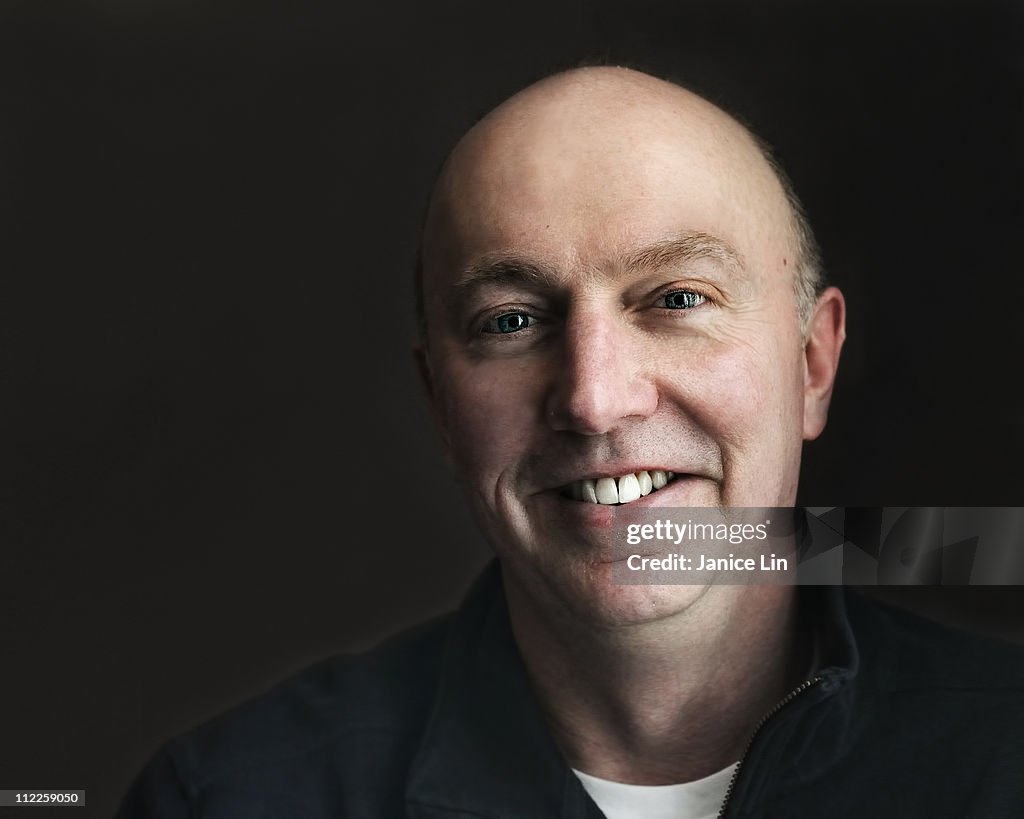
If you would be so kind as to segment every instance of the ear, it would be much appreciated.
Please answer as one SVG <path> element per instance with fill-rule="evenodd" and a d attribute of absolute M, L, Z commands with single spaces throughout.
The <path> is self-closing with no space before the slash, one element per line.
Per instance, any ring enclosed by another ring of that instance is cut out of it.
<path fill-rule="evenodd" d="M 824 429 L 842 346 L 845 339 L 845 301 L 841 292 L 835 287 L 829 287 L 818 297 L 807 331 L 804 353 L 804 411 L 803 436 L 805 440 L 812 440 L 818 437 Z"/>
<path fill-rule="evenodd" d="M 440 407 L 432 370 L 429 359 L 429 355 L 424 345 L 420 343 L 413 348 L 413 354 L 421 385 L 423 388 L 435 427 L 439 434 L 445 458 L 451 463 L 450 450 L 450 440 Z"/>

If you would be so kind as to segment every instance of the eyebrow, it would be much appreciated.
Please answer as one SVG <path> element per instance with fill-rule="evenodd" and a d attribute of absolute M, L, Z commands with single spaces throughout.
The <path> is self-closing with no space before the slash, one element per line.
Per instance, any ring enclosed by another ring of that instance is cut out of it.
<path fill-rule="evenodd" d="M 695 231 L 685 233 L 672 239 L 655 242 L 631 253 L 625 258 L 625 269 L 630 273 L 669 267 L 698 259 L 710 259 L 720 263 L 733 273 L 741 273 L 744 269 L 744 258 L 728 242 L 704 232 Z M 516 285 L 538 290 L 558 287 L 558 276 L 553 270 L 530 260 L 514 256 L 506 256 L 473 265 L 463 271 L 454 284 L 456 300 L 464 298 L 472 291 L 483 286 Z"/>
<path fill-rule="evenodd" d="M 487 261 L 471 266 L 461 273 L 454 285 L 457 297 L 465 296 L 470 290 L 489 285 L 524 285 L 539 289 L 553 287 L 556 283 L 557 278 L 554 272 L 529 260 L 513 256 L 507 256 L 495 260 Z"/>
<path fill-rule="evenodd" d="M 739 273 L 745 269 L 745 263 L 742 255 L 726 241 L 707 233 L 696 231 L 683 234 L 675 238 L 653 243 L 631 254 L 626 261 L 626 269 L 631 272 L 668 267 L 697 259 L 710 259 L 718 262 L 729 268 L 730 272 Z"/>

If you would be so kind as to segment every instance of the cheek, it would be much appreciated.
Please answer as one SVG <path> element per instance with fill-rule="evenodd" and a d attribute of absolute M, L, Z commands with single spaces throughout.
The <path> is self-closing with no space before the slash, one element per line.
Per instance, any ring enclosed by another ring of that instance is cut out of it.
<path fill-rule="evenodd" d="M 799 363 L 793 353 L 782 350 L 778 339 L 768 337 L 748 338 L 705 338 L 699 347 L 684 358 L 689 363 L 684 367 L 675 366 L 664 371 L 673 373 L 670 389 L 680 396 L 678 400 L 724 449 L 778 448 L 780 442 L 791 436 L 799 437 L 801 400 Z"/>
<path fill-rule="evenodd" d="M 541 403 L 536 378 L 530 378 L 522 368 L 458 361 L 449 364 L 440 374 L 438 394 L 442 423 L 451 454 L 461 471 L 475 475 L 500 473 L 524 451 L 532 431 L 539 424 Z"/>

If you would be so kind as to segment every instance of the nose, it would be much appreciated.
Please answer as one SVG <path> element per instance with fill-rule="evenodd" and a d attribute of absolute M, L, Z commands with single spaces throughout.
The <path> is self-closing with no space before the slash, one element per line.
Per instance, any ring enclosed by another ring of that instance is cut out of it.
<path fill-rule="evenodd" d="M 596 309 L 569 316 L 562 339 L 562 369 L 557 373 L 547 399 L 547 416 L 552 429 L 591 435 L 604 434 L 615 428 L 625 419 L 647 417 L 655 411 L 658 403 L 658 393 L 655 383 L 646 371 L 642 344 L 633 330 L 616 316 L 599 314 Z"/>

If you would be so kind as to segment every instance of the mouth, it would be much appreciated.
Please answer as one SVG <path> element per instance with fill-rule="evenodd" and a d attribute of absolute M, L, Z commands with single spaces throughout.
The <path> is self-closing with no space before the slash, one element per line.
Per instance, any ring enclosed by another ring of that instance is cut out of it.
<path fill-rule="evenodd" d="M 604 477 L 575 481 L 562 487 L 561 493 L 563 497 L 579 502 L 603 505 L 624 505 L 658 491 L 673 482 L 677 477 L 675 472 L 661 470 L 644 470 L 617 477 Z"/>

